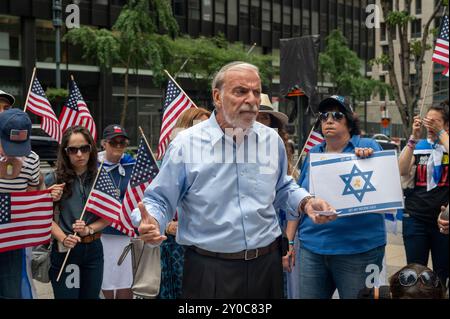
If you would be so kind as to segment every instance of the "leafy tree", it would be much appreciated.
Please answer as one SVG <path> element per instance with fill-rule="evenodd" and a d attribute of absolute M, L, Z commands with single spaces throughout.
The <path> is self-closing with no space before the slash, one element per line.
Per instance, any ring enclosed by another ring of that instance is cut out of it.
<path fill-rule="evenodd" d="M 161 50 L 155 37 L 158 32 L 168 34 L 174 38 L 178 32 L 178 25 L 173 16 L 169 0 L 129 0 L 128 4 L 124 6 L 117 20 L 111 30 L 103 29 L 96 30 L 88 27 L 83 27 L 69 31 L 64 37 L 73 44 L 82 46 L 84 53 L 84 58 L 91 58 L 97 61 L 103 70 L 108 70 L 115 65 L 119 65 L 125 68 L 124 81 L 124 102 L 120 122 L 124 126 L 128 104 L 128 82 L 130 69 L 137 69 L 141 67 L 148 67 L 158 73 L 162 73 Z"/>
<path fill-rule="evenodd" d="M 372 93 L 380 91 L 385 91 L 389 89 L 385 83 L 365 77 L 361 73 L 362 62 L 358 57 L 356 53 L 348 47 L 347 40 L 339 30 L 333 30 L 326 39 L 327 42 L 325 51 L 319 55 L 319 69 L 322 75 L 328 76 L 331 82 L 335 85 L 337 94 L 350 96 L 355 99 L 361 101 L 366 100 Z"/>
<path fill-rule="evenodd" d="M 392 7 L 392 1 L 386 0 L 381 0 L 381 4 L 387 28 L 386 36 L 388 43 L 388 55 L 384 54 L 372 61 L 375 64 L 380 64 L 387 67 L 389 74 L 389 79 L 395 101 L 402 119 L 404 136 L 408 136 L 411 131 L 414 113 L 420 99 L 426 97 L 421 97 L 421 90 L 423 83 L 423 67 L 426 50 L 427 51 L 433 47 L 429 44 L 430 37 L 433 33 L 431 23 L 444 6 L 448 6 L 448 0 L 441 0 L 437 3 L 433 12 L 424 26 L 421 39 L 417 40 L 410 40 L 408 37 L 408 30 L 412 22 L 416 19 L 411 13 L 411 4 L 412 0 L 404 0 L 404 10 L 400 11 L 398 1 L 395 1 L 395 8 Z M 400 52 L 394 52 L 394 39 L 398 28 Z M 400 72 L 396 72 L 394 65 L 395 60 L 399 58 Z M 416 74 L 414 80 L 410 75 Z M 411 90 L 411 86 L 418 89 Z M 411 62 L 413 62 L 413 66 L 411 69 Z"/>
<path fill-rule="evenodd" d="M 160 36 L 158 40 L 159 46 L 164 51 L 162 61 L 166 68 L 171 74 L 175 74 L 179 71 L 181 66 L 187 61 L 183 68 L 183 72 L 187 73 L 193 82 L 204 88 L 209 88 L 213 75 L 224 65 L 233 61 L 242 61 L 251 63 L 259 67 L 263 84 L 269 86 L 275 70 L 272 65 L 272 57 L 268 55 L 263 55 L 254 53 L 248 54 L 244 45 L 238 42 L 229 44 L 223 34 L 219 35 L 211 38 L 201 37 L 194 39 L 187 36 L 172 39 L 166 36 Z"/>

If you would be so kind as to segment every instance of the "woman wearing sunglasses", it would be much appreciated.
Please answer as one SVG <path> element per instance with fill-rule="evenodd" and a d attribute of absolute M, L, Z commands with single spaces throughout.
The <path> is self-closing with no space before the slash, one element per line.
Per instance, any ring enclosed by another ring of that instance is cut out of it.
<path fill-rule="evenodd" d="M 120 266 L 117 263 L 124 249 L 130 242 L 128 236 L 121 232 L 110 226 L 104 229 L 101 239 L 104 251 L 104 273 L 102 287 L 103 294 L 106 299 L 132 299 L 133 295 L 131 289 L 133 279 L 132 276 L 132 267 L 131 254 L 128 254 Z M 122 201 L 129 183 L 135 162 L 133 157 L 125 152 L 129 143 L 129 138 L 127 133 L 124 128 L 117 124 L 107 125 L 103 132 L 103 138 L 101 142 L 104 151 L 99 153 L 99 162 L 103 162 L 103 166 L 110 176 L 114 186 L 114 190 Z"/>
<path fill-rule="evenodd" d="M 99 240 L 102 229 L 109 225 L 109 222 L 89 212 L 85 213 L 82 221 L 80 217 L 94 182 L 97 171 L 97 149 L 92 137 L 86 128 L 79 126 L 69 128 L 63 135 L 58 155 L 56 172 L 46 176 L 45 182 L 47 186 L 65 183 L 62 197 L 56 205 L 54 221 L 52 225 L 52 235 L 55 240 L 51 254 L 51 266 L 49 271 L 55 299 L 98 299 L 100 292 L 103 275 L 103 250 L 101 241 Z M 68 249 L 72 249 L 59 281 L 56 281 Z M 73 235 L 75 231 L 78 235 Z"/>
<path fill-rule="evenodd" d="M 383 214 L 366 214 L 338 219 L 330 223 L 324 223 L 333 217 L 316 215 L 312 213 L 299 219 L 289 220 L 286 232 L 289 240 L 293 240 L 297 229 L 300 242 L 299 258 L 300 268 L 299 273 L 300 299 L 328 299 L 332 297 L 335 290 L 338 290 L 340 298 L 347 299 L 357 299 L 359 290 L 364 287 L 367 276 L 366 269 L 367 265 L 377 265 L 381 272 L 386 240 L 384 218 Z M 325 141 L 311 149 L 309 153 L 353 153 L 360 157 L 368 157 L 375 151 L 383 150 L 375 140 L 360 137 L 359 122 L 348 100 L 341 96 L 334 95 L 319 103 L 319 116 L 321 124 L 320 128 Z M 305 189 L 309 189 L 309 157 L 308 155 L 302 167 L 299 185 Z M 292 219 L 292 215 L 287 218 Z"/>

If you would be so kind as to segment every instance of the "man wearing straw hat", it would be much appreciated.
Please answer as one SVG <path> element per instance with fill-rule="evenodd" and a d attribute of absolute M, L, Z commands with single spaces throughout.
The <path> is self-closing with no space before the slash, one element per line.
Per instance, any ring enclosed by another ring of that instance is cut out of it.
<path fill-rule="evenodd" d="M 132 213 L 133 224 L 138 227 L 143 241 L 158 246 L 166 237 L 162 235 L 168 221 L 172 220 L 177 206 L 179 222 L 176 242 L 186 246 L 182 298 L 283 298 L 280 230 L 275 209 L 284 209 L 313 215 L 315 211 L 329 211 L 334 209 L 324 201 L 313 197 L 297 185 L 291 177 L 287 176 L 287 162 L 285 149 L 282 141 L 274 130 L 256 122 L 261 100 L 261 82 L 257 66 L 242 62 L 234 62 L 224 66 L 216 75 L 212 84 L 213 99 L 216 109 L 209 119 L 180 133 L 170 144 L 158 175 L 146 190 L 143 202 Z M 325 223 L 335 218 L 320 216 L 317 222 Z M 212 153 L 215 161 L 210 161 Z M 271 152 L 265 157 L 267 149 Z"/>

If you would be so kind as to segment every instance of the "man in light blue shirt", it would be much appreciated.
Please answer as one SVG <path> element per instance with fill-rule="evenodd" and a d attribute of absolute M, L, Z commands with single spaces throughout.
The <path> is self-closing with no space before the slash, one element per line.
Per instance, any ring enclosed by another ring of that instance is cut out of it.
<path fill-rule="evenodd" d="M 188 247 L 186 251 L 183 284 L 183 298 L 281 298 L 283 293 L 280 237 L 281 233 L 275 210 L 280 208 L 298 213 L 329 210 L 333 209 L 324 201 L 310 196 L 308 192 L 301 188 L 287 174 L 287 159 L 283 143 L 276 131 L 255 121 L 260 104 L 261 84 L 258 69 L 253 65 L 241 62 L 235 62 L 225 66 L 217 73 L 212 86 L 216 110 L 210 119 L 180 133 L 170 144 L 158 175 L 146 190 L 144 200 L 132 214 L 132 220 L 144 241 L 156 246 L 166 238 L 163 234 L 167 223 L 172 219 L 177 209 L 179 224 L 177 234 L 177 242 Z M 318 222 L 329 222 L 333 217 L 320 216 Z"/>

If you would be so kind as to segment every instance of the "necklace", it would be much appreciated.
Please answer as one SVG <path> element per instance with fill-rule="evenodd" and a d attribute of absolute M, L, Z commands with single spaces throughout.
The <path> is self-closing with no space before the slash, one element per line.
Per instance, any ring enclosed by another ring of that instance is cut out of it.
<path fill-rule="evenodd" d="M 114 192 L 115 191 L 117 198 L 120 198 L 121 192 L 120 188 L 122 179 L 122 175 L 118 174 L 120 175 L 118 184 L 116 184 L 116 182 L 114 178 L 111 174 L 111 171 L 109 171 L 108 174 L 110 175 L 111 179 L 113 182 L 115 188 Z"/>

